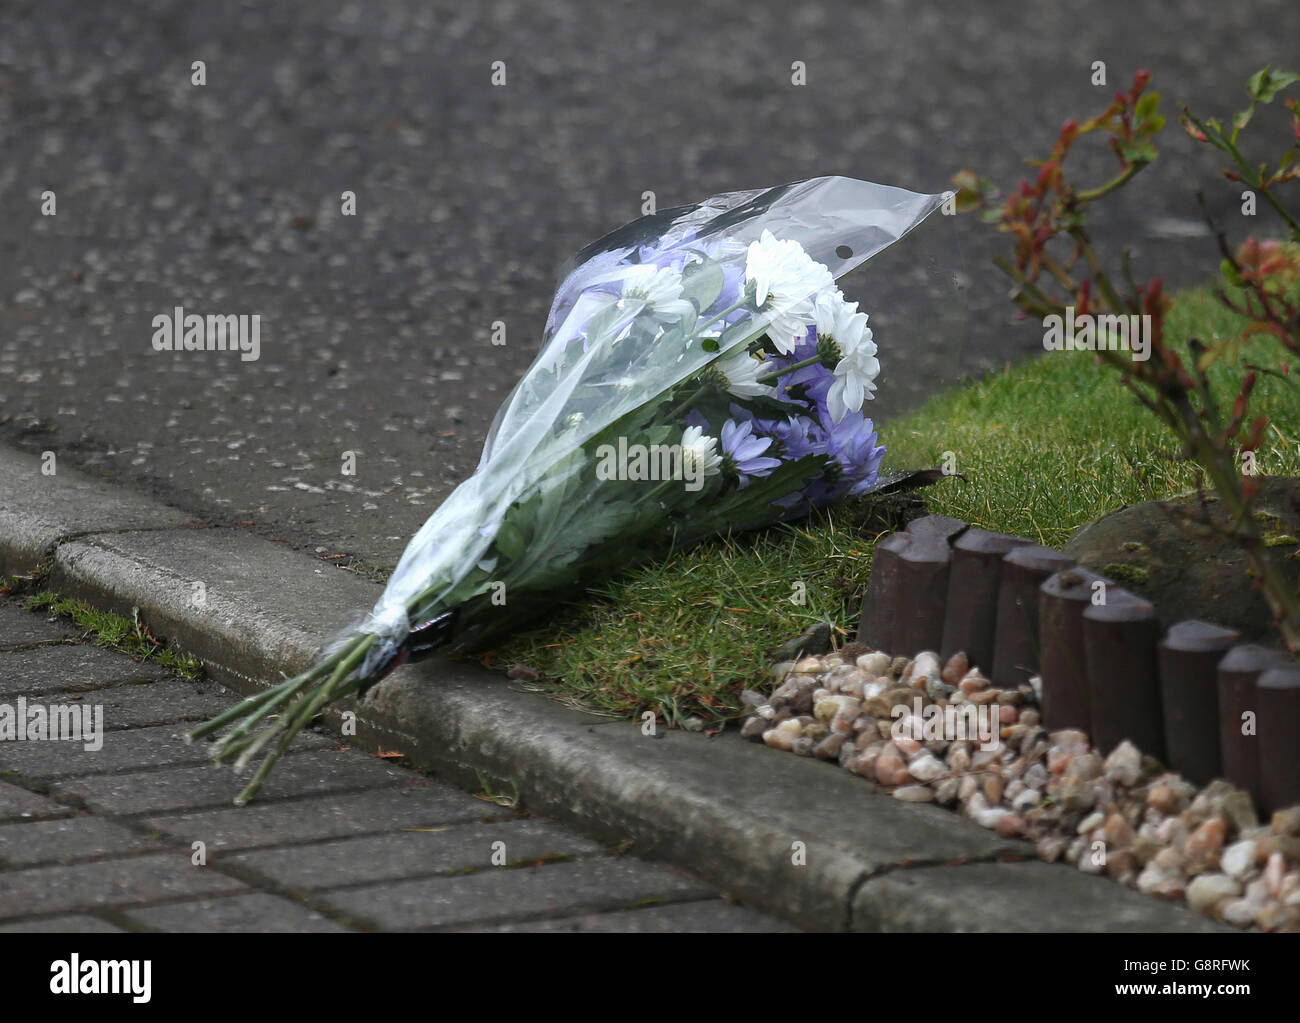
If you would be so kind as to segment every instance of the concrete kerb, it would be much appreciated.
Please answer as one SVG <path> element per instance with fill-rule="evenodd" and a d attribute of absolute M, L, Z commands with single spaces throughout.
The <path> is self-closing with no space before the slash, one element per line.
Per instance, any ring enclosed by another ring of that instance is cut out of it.
<path fill-rule="evenodd" d="M 26 575 L 41 569 L 58 543 L 71 537 L 115 531 L 181 527 L 193 522 L 191 515 L 67 469 L 57 469 L 54 475 L 44 474 L 45 460 L 27 453 L 0 447 L 0 574 Z"/>
<path fill-rule="evenodd" d="M 572 710 L 473 665 L 437 659 L 398 671 L 352 708 L 357 714 L 357 745 L 403 752 L 410 765 L 435 771 L 464 785 L 514 785 L 525 805 L 610 839 L 632 838 L 638 851 L 676 862 L 753 904 L 815 929 L 917 929 L 1062 930 L 1063 892 L 1093 907 L 1080 929 L 1191 931 L 1220 929 L 1184 908 L 1143 897 L 1098 877 L 1036 863 L 1028 843 L 1005 840 L 938 807 L 907 805 L 867 790 L 862 780 L 820 762 L 780 756 L 730 734 L 713 738 L 663 729 L 649 737 L 634 723 L 604 719 Z M 17 464 L 30 473 L 35 459 L 0 450 L 0 556 L 27 571 L 53 548 L 50 588 L 122 614 L 136 607 L 152 631 L 200 658 L 212 676 L 244 694 L 307 665 L 322 642 L 367 610 L 378 594 L 377 584 L 238 529 L 188 528 L 189 516 L 60 469 L 58 486 L 16 485 L 8 472 Z M 1000 903 L 1016 907 L 957 921 L 953 905 L 989 906 Z M 99 514 L 79 509 L 93 494 Z M 37 513 L 23 518 L 28 497 Z"/>

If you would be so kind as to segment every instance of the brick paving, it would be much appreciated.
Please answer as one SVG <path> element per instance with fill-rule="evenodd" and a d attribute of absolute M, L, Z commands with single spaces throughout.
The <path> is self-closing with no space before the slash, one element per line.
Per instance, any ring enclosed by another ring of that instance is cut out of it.
<path fill-rule="evenodd" d="M 230 804 L 241 783 L 228 769 L 207 765 L 203 749 L 184 745 L 182 733 L 235 698 L 210 681 L 189 681 L 80 641 L 72 627 L 0 599 L 0 705 L 103 707 L 102 748 L 80 741 L 0 741 L 0 932 L 243 931 L 301 932 L 442 929 L 557 931 L 764 931 L 792 929 L 788 923 L 726 900 L 715 888 L 675 868 L 622 854 L 567 827 L 474 797 L 460 788 L 344 746 L 328 734 L 304 733 L 275 771 L 257 802 L 239 809 Z"/>

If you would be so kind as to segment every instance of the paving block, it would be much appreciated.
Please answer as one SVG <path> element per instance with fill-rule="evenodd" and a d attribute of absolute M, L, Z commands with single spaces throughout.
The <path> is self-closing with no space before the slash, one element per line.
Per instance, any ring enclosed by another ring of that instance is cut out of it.
<path fill-rule="evenodd" d="M 126 683 L 160 680 L 167 677 L 167 672 L 156 664 L 135 661 L 122 653 L 85 644 L 60 644 L 15 651 L 0 651 L 0 698 L 6 699 L 20 695 L 31 697 L 52 692 L 88 690 Z"/>
<path fill-rule="evenodd" d="M 302 891 L 492 867 L 494 856 L 503 857 L 506 865 L 554 858 L 604 854 L 602 845 L 540 820 L 521 820 L 406 830 L 321 843 L 242 853 L 228 861 L 246 867 L 280 887 Z"/>
<path fill-rule="evenodd" d="M 523 868 L 494 867 L 469 875 L 421 879 L 325 893 L 312 900 L 354 919 L 367 920 L 388 931 L 498 923 L 535 917 L 571 916 L 583 912 L 632 908 L 640 904 L 706 898 L 715 894 L 710 887 L 676 870 L 634 858 L 606 857 Z"/>
<path fill-rule="evenodd" d="M 102 707 L 104 731 L 151 726 L 188 721 L 190 727 L 230 707 L 231 699 L 218 693 L 216 685 L 174 677 L 150 683 L 113 686 L 109 688 L 75 693 L 55 693 L 41 696 L 40 702 L 50 705 L 60 705 L 76 703 Z"/>
<path fill-rule="evenodd" d="M 140 818 L 146 825 L 171 838 L 188 843 L 199 839 L 206 843 L 210 856 L 215 852 L 294 843 L 408 827 L 424 827 L 462 823 L 506 815 L 506 810 L 479 800 L 444 783 L 417 779 L 405 787 L 270 803 L 252 803 L 246 806 Z"/>
<path fill-rule="evenodd" d="M 157 849 L 160 843 L 137 833 L 122 825 L 100 818 L 84 816 L 46 821 L 0 824 L 0 868 L 10 869 Z"/>
<path fill-rule="evenodd" d="M 159 902 L 183 897 L 206 896 L 246 891 L 244 884 L 211 866 L 192 866 L 190 849 L 179 849 L 172 852 L 103 860 L 67 866 L 46 866 L 0 872 L 0 919 L 42 914 L 84 912 L 91 909 Z"/>
<path fill-rule="evenodd" d="M 124 929 L 102 919 L 87 915 L 73 914 L 71 915 L 50 916 L 0 925 L 0 933 L 49 933 L 72 934 L 108 933 L 122 933 Z"/>
<path fill-rule="evenodd" d="M 52 782 L 51 792 L 96 812 L 127 815 L 167 811 L 230 807 L 255 768 L 251 766 L 239 776 L 226 764 L 205 765 L 69 778 Z M 411 772 L 355 750 L 325 748 L 286 755 L 276 766 L 257 798 L 258 804 L 305 795 L 370 789 L 388 785 L 409 785 L 416 776 Z"/>
<path fill-rule="evenodd" d="M 76 637 L 78 631 L 62 619 L 50 617 L 46 612 L 29 612 L 12 602 L 0 602 L 0 650 L 36 643 L 55 642 Z"/>
<path fill-rule="evenodd" d="M 0 780 L 0 822 L 15 820 L 51 818 L 71 815 L 74 811 L 70 808 L 59 804 L 45 796 Z"/>
<path fill-rule="evenodd" d="M 104 732 L 102 749 L 93 752 L 84 750 L 79 742 L 22 742 L 0 743 L 0 769 L 13 770 L 27 779 L 56 779 L 81 775 L 128 771 L 138 768 L 175 766 L 207 762 L 208 757 L 206 744 L 185 745 L 183 737 L 187 724 Z M 297 748 L 310 749 L 330 744 L 330 740 L 317 733 L 304 731 L 296 740 Z"/>
<path fill-rule="evenodd" d="M 349 930 L 321 914 L 288 899 L 262 892 L 188 901 L 152 907 L 129 909 L 123 914 L 134 923 L 153 930 L 174 933 L 239 932 L 268 933 L 340 933 Z"/>

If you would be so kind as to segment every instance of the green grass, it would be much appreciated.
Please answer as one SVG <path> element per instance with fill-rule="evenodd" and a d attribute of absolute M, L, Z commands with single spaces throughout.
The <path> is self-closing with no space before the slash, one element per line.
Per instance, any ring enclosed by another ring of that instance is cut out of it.
<path fill-rule="evenodd" d="M 872 546 L 882 528 L 862 505 L 839 507 L 801 523 L 714 541 L 626 574 L 495 653 L 501 661 L 525 663 L 543 672 L 558 697 L 627 717 L 652 709 L 673 724 L 694 713 L 715 721 L 737 715 L 739 690 L 765 679 L 770 649 L 819 621 L 833 622 L 842 637 L 857 625 L 852 618 L 869 572 Z M 1127 504 L 1179 493 L 1195 485 L 1192 468 L 1174 460 L 1175 443 L 1122 386 L 1117 373 L 1085 352 L 1057 352 L 1018 365 L 933 400 L 913 414 L 879 428 L 892 467 L 912 469 L 940 465 L 945 452 L 953 452 L 964 479 L 949 478 L 923 492 L 931 510 L 1059 547 L 1078 526 Z M 1286 382 L 1261 376 L 1252 407 L 1273 417 L 1273 427 L 1259 453 L 1260 470 L 1270 474 L 1300 474 L 1300 392 Z M 1183 293 L 1166 323 L 1169 338 L 1235 336 L 1242 323 L 1206 291 Z M 1244 353 L 1263 361 L 1278 342 L 1266 337 Z M 1230 369 L 1224 366 L 1216 374 L 1217 384 L 1230 389 Z M 796 582 L 806 587 L 805 604 L 792 603 Z"/>
<path fill-rule="evenodd" d="M 132 619 L 99 610 L 82 601 L 62 596 L 47 590 L 31 596 L 23 605 L 30 611 L 44 610 L 69 619 L 78 629 L 92 638 L 96 645 L 121 651 L 138 661 L 149 661 L 188 678 L 197 678 L 201 672 L 201 662 L 195 657 L 168 649 L 159 642 L 139 620 L 136 614 Z"/>
<path fill-rule="evenodd" d="M 1078 526 L 1121 506 L 1188 490 L 1196 483 L 1192 466 L 1174 460 L 1178 446 L 1151 414 L 1120 386 L 1118 374 L 1086 352 L 1057 352 L 1014 367 L 971 386 L 933 400 L 920 411 L 882 429 L 892 462 L 906 466 L 937 465 L 948 450 L 956 456 L 957 469 L 970 480 L 948 479 L 925 493 L 931 510 L 1059 547 Z M 1253 413 L 1270 415 L 1273 427 L 1257 455 L 1260 472 L 1278 475 L 1300 474 L 1300 392 L 1296 385 L 1261 375 L 1252 398 Z M 1235 335 L 1244 321 L 1224 309 L 1206 290 L 1181 294 L 1167 321 L 1168 336 L 1178 340 L 1194 334 L 1204 340 Z M 1245 350 L 1244 356 L 1270 364 L 1269 353 L 1281 347 L 1270 337 Z M 1234 392 L 1231 367 L 1220 365 L 1211 375 L 1219 395 Z"/>

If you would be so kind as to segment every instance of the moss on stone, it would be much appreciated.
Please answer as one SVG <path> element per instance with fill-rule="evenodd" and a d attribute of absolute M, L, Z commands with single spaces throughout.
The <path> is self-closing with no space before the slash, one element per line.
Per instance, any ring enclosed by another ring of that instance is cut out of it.
<path fill-rule="evenodd" d="M 1149 580 L 1149 571 L 1139 566 L 1115 562 L 1104 565 L 1102 573 L 1118 582 L 1136 585 L 1145 585 Z"/>

